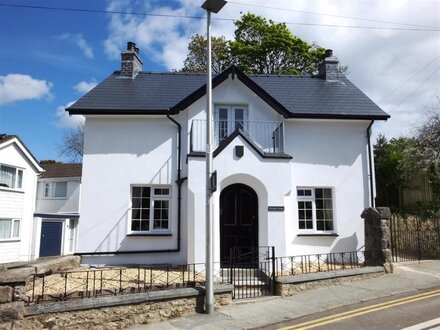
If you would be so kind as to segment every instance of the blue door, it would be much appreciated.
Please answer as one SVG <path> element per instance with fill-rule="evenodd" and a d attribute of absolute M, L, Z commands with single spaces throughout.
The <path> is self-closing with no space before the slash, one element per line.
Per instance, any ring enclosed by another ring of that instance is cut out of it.
<path fill-rule="evenodd" d="M 39 257 L 53 256 L 60 255 L 61 253 L 62 236 L 63 222 L 55 222 L 43 221 L 41 229 L 40 246 L 40 250 Z"/>

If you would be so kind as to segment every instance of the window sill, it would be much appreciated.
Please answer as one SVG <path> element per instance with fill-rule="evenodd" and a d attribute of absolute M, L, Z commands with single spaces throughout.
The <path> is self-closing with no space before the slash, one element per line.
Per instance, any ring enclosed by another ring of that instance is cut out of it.
<path fill-rule="evenodd" d="M 302 234 L 297 234 L 298 237 L 338 237 L 339 235 L 335 233 L 306 233 Z"/>
<path fill-rule="evenodd" d="M 125 235 L 131 237 L 140 236 L 149 236 L 166 237 L 170 237 L 173 235 L 170 233 L 132 233 Z"/>
<path fill-rule="evenodd" d="M 23 193 L 26 192 L 22 189 L 11 188 L 0 186 L 0 190 L 19 193 Z"/>
<path fill-rule="evenodd" d="M 8 239 L 0 239 L 0 243 L 5 243 L 18 242 L 22 240 L 19 238 L 12 238 Z"/>

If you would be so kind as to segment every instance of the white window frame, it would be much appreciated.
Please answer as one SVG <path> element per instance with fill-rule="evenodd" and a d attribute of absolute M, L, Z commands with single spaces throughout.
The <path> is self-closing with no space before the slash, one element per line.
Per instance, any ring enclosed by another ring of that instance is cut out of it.
<path fill-rule="evenodd" d="M 68 181 L 64 180 L 60 181 L 43 181 L 43 198 L 46 199 L 67 199 L 68 197 Z M 55 198 L 56 184 L 58 184 L 59 183 L 66 183 L 66 196 L 56 197 Z M 48 195 L 46 195 L 46 189 L 48 186 Z"/>
<path fill-rule="evenodd" d="M 239 109 L 243 109 L 243 125 L 246 130 L 248 125 L 249 119 L 249 111 L 247 105 L 239 104 L 216 104 L 214 108 L 215 127 L 214 131 L 215 141 L 219 142 L 220 109 L 227 109 L 227 124 L 226 131 L 227 129 L 226 135 L 223 139 L 232 134 L 235 129 L 235 124 L 236 120 L 235 115 L 236 114 L 235 110 Z"/>
<path fill-rule="evenodd" d="M 21 234 L 21 219 L 15 218 L 0 218 L 0 220 L 7 220 L 12 222 L 11 225 L 10 233 L 8 238 L 0 238 L 0 242 L 9 241 L 16 241 L 20 240 Z M 19 224 L 18 236 L 14 237 L 13 237 L 15 225 L 16 222 L 20 223 Z"/>
<path fill-rule="evenodd" d="M 171 185 L 154 185 L 136 184 L 130 186 L 130 204 L 129 217 L 128 234 L 140 235 L 145 234 L 170 234 L 171 232 L 172 207 L 171 203 L 172 199 L 172 189 Z M 150 188 L 150 193 L 149 216 L 149 230 L 132 230 L 132 224 L 133 218 L 132 214 L 133 204 L 133 188 Z M 156 201 L 168 201 L 168 228 L 154 228 L 154 206 Z M 155 189 L 168 189 L 168 195 L 156 194 Z"/>
<path fill-rule="evenodd" d="M 335 195 L 333 187 L 321 187 L 323 186 L 309 187 L 300 186 L 296 188 L 297 199 L 296 204 L 296 209 L 297 225 L 296 227 L 299 233 L 312 234 L 321 234 L 319 233 L 327 234 L 336 233 L 336 229 L 335 204 Z M 316 203 L 315 190 L 317 189 L 331 189 L 332 214 L 332 221 L 333 229 L 329 230 L 317 230 L 317 214 Z M 299 216 L 299 209 L 298 202 L 304 202 L 302 201 L 308 202 L 307 201 L 312 203 L 312 229 L 300 229 L 299 226 L 300 219 Z M 298 190 L 311 190 L 311 196 L 298 196 Z"/>
<path fill-rule="evenodd" d="M 7 187 L 3 185 L 0 185 L 0 189 L 4 189 L 13 190 L 23 191 L 24 181 L 24 175 L 25 171 L 24 168 L 19 167 L 2 163 L 0 163 L 0 171 L 2 166 L 10 168 L 15 169 L 15 178 L 14 187 Z M 21 171 L 21 182 L 19 180 L 19 174 Z M 20 183 L 22 184 L 18 187 L 18 184 Z"/>

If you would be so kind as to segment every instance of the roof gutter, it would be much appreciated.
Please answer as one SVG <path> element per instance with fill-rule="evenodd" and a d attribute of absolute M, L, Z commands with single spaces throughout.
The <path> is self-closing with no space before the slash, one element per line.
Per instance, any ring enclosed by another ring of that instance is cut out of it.
<path fill-rule="evenodd" d="M 370 201 L 371 199 L 370 205 L 371 207 L 375 207 L 375 203 L 373 185 L 373 169 L 372 162 L 371 133 L 371 128 L 375 120 L 371 120 L 371 122 L 367 128 L 367 132 L 366 130 L 367 135 L 368 155 L 367 154 L 368 160 L 369 172 L 370 196 Z"/>
<path fill-rule="evenodd" d="M 132 254 L 139 254 L 162 253 L 171 253 L 180 252 L 181 248 L 181 219 L 182 185 L 186 178 L 181 178 L 181 125 L 168 114 L 167 113 L 167 118 L 171 121 L 177 126 L 178 132 L 178 136 L 177 155 L 178 159 L 177 166 L 177 178 L 176 182 L 178 189 L 178 194 L 177 198 L 178 202 L 177 223 L 177 247 L 174 249 L 148 250 L 122 251 L 95 252 L 80 252 L 73 254 L 80 256 L 109 255 Z"/>

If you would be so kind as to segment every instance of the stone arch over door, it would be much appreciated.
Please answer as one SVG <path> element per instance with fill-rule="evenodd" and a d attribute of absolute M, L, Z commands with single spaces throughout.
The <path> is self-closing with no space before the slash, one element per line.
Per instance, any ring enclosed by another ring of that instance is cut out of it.
<path fill-rule="evenodd" d="M 230 265 L 231 249 L 239 247 L 242 253 L 246 254 L 246 251 L 253 252 L 258 246 L 258 196 L 254 189 L 242 183 L 235 183 L 226 187 L 221 191 L 220 198 L 220 259 L 222 267 Z M 250 262 L 254 262 L 254 260 L 247 260 L 246 257 L 241 261 Z M 255 254 L 249 253 L 250 258 Z"/>

